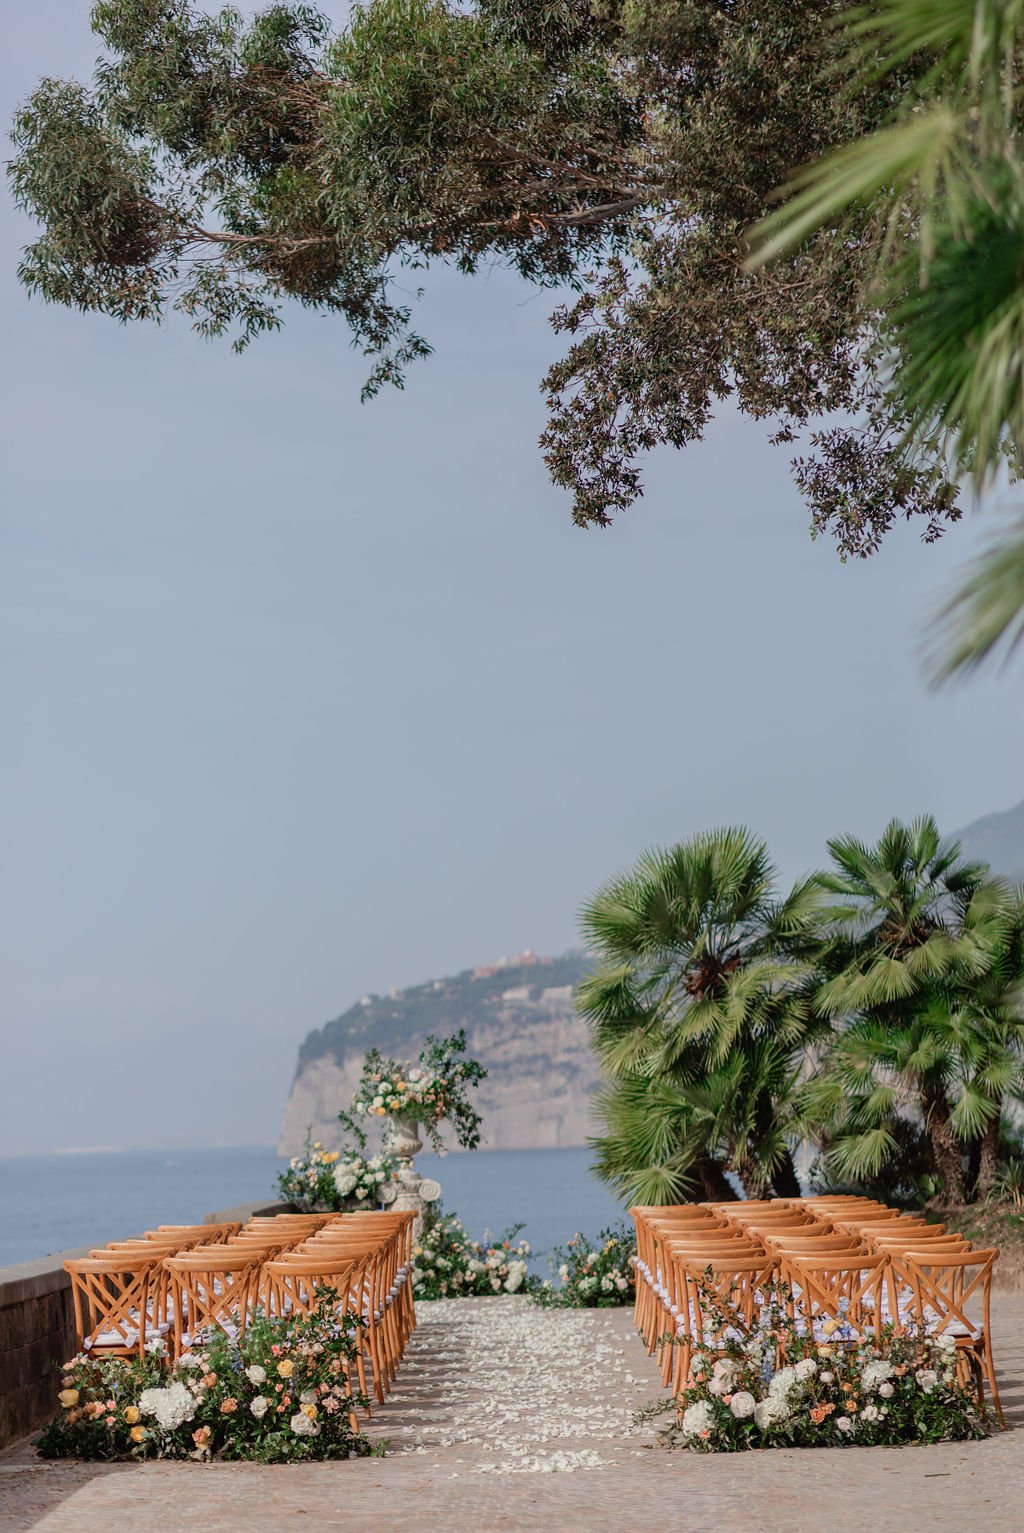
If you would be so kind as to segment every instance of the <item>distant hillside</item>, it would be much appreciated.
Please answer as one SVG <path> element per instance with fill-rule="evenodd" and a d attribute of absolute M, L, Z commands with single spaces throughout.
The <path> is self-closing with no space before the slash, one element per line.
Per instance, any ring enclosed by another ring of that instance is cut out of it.
<path fill-rule="evenodd" d="M 1024 884 L 1024 800 L 1013 808 L 986 816 L 972 823 L 956 834 L 969 858 L 989 863 L 994 872 Z"/>
<path fill-rule="evenodd" d="M 558 1147 L 583 1144 L 590 1132 L 589 1099 L 598 1079 L 585 1024 L 573 1013 L 572 990 L 590 966 L 584 953 L 571 953 L 555 959 L 525 954 L 382 996 L 367 995 L 336 1019 L 310 1034 L 301 1047 L 296 1075 L 283 1119 L 280 1152 L 293 1155 L 301 1146 L 308 1123 L 324 1142 L 338 1138 L 337 1112 L 354 1094 L 364 1051 L 372 1045 L 398 1059 L 415 1058 L 429 1033 L 446 1035 L 464 1026 L 471 1051 L 490 1072 L 476 1095 L 484 1121 L 485 1145 L 490 1148 Z"/>

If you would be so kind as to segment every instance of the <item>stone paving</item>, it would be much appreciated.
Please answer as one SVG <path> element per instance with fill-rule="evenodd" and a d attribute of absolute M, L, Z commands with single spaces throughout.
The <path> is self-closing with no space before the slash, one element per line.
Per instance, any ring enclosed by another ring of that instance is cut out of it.
<path fill-rule="evenodd" d="M 517 1297 L 425 1304 L 394 1395 L 375 1415 L 370 1434 L 389 1443 L 387 1457 L 337 1464 L 282 1467 L 214 1464 L 89 1465 L 39 1462 L 27 1442 L 0 1454 L 0 1531 L 7 1533 L 228 1533 L 279 1533 L 286 1524 L 306 1532 L 515 1533 L 542 1525 L 568 1533 L 807 1533 L 858 1526 L 876 1533 L 996 1533 L 1024 1529 L 1024 1298 L 994 1299 L 997 1356 L 1012 1429 L 985 1442 L 902 1449 L 780 1450 L 702 1457 L 658 1449 L 651 1427 L 632 1428 L 636 1407 L 661 1396 L 660 1377 L 632 1332 L 629 1312 L 539 1312 Z"/>

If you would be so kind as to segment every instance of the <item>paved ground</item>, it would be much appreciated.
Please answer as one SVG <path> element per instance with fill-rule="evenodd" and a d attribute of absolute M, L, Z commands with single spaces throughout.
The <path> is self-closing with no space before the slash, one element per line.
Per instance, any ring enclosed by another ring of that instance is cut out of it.
<path fill-rule="evenodd" d="M 635 1408 L 660 1394 L 660 1379 L 630 1329 L 628 1312 L 538 1312 L 516 1298 L 421 1305 L 420 1319 L 395 1395 L 376 1415 L 372 1433 L 390 1442 L 388 1457 L 334 1465 L 291 1467 L 157 1464 L 97 1466 L 41 1463 L 26 1443 L 0 1454 L 0 1531 L 19 1533 L 279 1533 L 286 1524 L 309 1533 L 441 1533 L 516 1533 L 542 1526 L 560 1533 L 794 1533 L 870 1528 L 872 1533 L 1017 1533 L 1024 1525 L 1024 1298 L 994 1300 L 997 1353 L 1012 1430 L 981 1443 L 906 1449 L 782 1450 L 702 1457 L 657 1449 L 650 1429 L 630 1429 Z"/>

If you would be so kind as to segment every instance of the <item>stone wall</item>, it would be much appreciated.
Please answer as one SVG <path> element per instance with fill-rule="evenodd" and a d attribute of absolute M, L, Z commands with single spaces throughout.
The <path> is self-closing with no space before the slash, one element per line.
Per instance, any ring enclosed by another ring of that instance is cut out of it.
<path fill-rule="evenodd" d="M 76 1345 L 70 1281 L 62 1266 L 65 1260 L 89 1254 L 85 1248 L 59 1252 L 39 1260 L 0 1269 L 0 1448 L 36 1429 L 54 1413 L 58 1366 L 75 1353 Z M 246 1221 L 251 1216 L 283 1212 L 288 1205 L 260 1202 L 207 1214 L 204 1222 Z"/>

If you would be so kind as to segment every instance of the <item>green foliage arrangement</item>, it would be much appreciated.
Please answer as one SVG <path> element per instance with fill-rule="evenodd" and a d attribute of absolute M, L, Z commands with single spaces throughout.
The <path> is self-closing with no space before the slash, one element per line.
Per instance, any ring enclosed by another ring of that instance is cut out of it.
<path fill-rule="evenodd" d="M 522 1225 L 514 1225 L 495 1241 L 478 1241 L 469 1237 L 459 1218 L 436 1208 L 426 1214 L 422 1232 L 413 1249 L 412 1281 L 414 1298 L 421 1300 L 535 1292 L 539 1280 L 527 1271 L 531 1248 L 528 1242 L 518 1238 Z"/>
<path fill-rule="evenodd" d="M 401 1117 L 423 1126 L 435 1151 L 444 1152 L 441 1124 L 451 1122 L 458 1144 L 465 1150 L 479 1147 L 482 1121 L 467 1092 L 487 1076 L 486 1068 L 466 1054 L 466 1032 L 461 1029 L 442 1040 L 430 1035 L 416 1065 L 402 1064 L 384 1057 L 375 1047 L 365 1053 L 360 1082 L 350 1110 L 340 1110 L 338 1119 L 365 1149 L 366 1139 L 359 1117 Z"/>
<path fill-rule="evenodd" d="M 983 1438 L 990 1430 L 973 1394 L 958 1377 L 955 1338 L 946 1334 L 933 1341 L 887 1327 L 878 1339 L 868 1342 L 844 1334 L 844 1327 L 830 1321 L 830 1340 L 799 1334 L 780 1307 L 765 1333 L 746 1340 L 727 1340 L 721 1349 L 697 1350 L 692 1361 L 693 1382 L 679 1397 L 676 1422 L 662 1434 L 665 1444 L 698 1452 L 729 1452 L 768 1447 L 890 1446 Z"/>
<path fill-rule="evenodd" d="M 607 1082 L 599 1101 L 603 1133 L 595 1140 L 598 1172 L 624 1195 L 641 1203 L 799 1192 L 791 1149 L 803 1137 L 819 1147 L 819 1174 L 835 1186 L 874 1186 L 946 1207 L 989 1197 L 1006 1167 L 1008 1108 L 1024 1099 L 1024 894 L 963 858 L 957 845 L 944 842 L 931 816 L 906 825 L 893 820 L 875 846 L 844 836 L 828 843 L 833 864 L 779 899 L 765 847 L 742 828 L 714 831 L 674 848 L 644 855 L 633 870 L 611 881 L 583 908 L 583 926 L 599 961 L 595 974 L 580 985 L 577 1002 L 590 1023 Z"/>
<path fill-rule="evenodd" d="M 570 290 L 552 317 L 561 352 L 543 381 L 550 414 L 541 442 L 553 480 L 570 492 L 578 525 L 603 525 L 642 495 L 641 458 L 656 445 L 699 441 L 720 400 L 728 396 L 784 443 L 805 439 L 794 467 L 817 529 L 832 532 L 844 552 L 870 553 L 897 517 L 918 517 L 930 539 L 961 513 L 938 456 L 914 463 L 898 450 L 902 418 L 868 360 L 878 309 L 867 284 L 886 239 L 886 218 L 862 219 L 839 241 L 826 229 L 757 272 L 746 266 L 748 228 L 768 212 L 776 188 L 813 147 L 841 149 L 880 127 L 928 71 L 929 57 L 903 50 L 852 90 L 836 88 L 844 1 L 600 0 L 366 0 L 336 33 L 314 4 L 272 4 L 253 18 L 227 7 L 214 14 L 185 0 L 100 0 L 91 17 L 104 52 L 91 84 L 45 78 L 16 115 L 10 178 L 16 200 L 42 227 L 21 262 L 21 281 L 44 299 L 127 320 L 157 320 L 176 307 L 202 336 L 234 334 L 237 348 L 279 325 L 287 302 L 340 316 L 370 363 L 365 396 L 396 383 L 431 346 L 413 327 L 409 286 L 437 262 L 467 275 L 500 262 L 538 287 Z M 813 420 L 837 411 L 866 418 L 868 427 L 806 432 Z"/>
<path fill-rule="evenodd" d="M 281 1198 L 299 1210 L 321 1209 L 340 1212 L 380 1207 L 380 1188 L 390 1179 L 397 1165 L 395 1157 L 385 1153 L 369 1156 L 354 1150 L 327 1151 L 321 1141 L 311 1142 L 311 1132 L 307 1131 L 303 1154 L 291 1158 L 288 1168 L 278 1175 L 278 1190 Z"/>
<path fill-rule="evenodd" d="M 557 1289 L 548 1281 L 533 1296 L 535 1301 L 546 1307 L 606 1308 L 632 1305 L 635 1298 L 635 1277 L 632 1263 L 636 1253 L 635 1231 L 623 1224 L 601 1231 L 595 1245 L 579 1232 L 569 1239 L 565 1247 L 555 1247 L 549 1256 L 549 1265 L 561 1283 Z"/>
<path fill-rule="evenodd" d="M 99 1360 L 79 1355 L 64 1365 L 59 1415 L 44 1428 L 35 1445 L 43 1458 L 124 1459 L 243 1459 L 271 1463 L 359 1457 L 372 1452 L 368 1439 L 352 1428 L 349 1417 L 354 1405 L 366 1406 L 367 1400 L 352 1391 L 349 1374 L 357 1345 L 349 1332 L 337 1324 L 335 1295 L 325 1292 L 318 1307 L 305 1317 L 287 1320 L 256 1316 L 237 1342 L 218 1330 L 169 1368 L 159 1347 L 143 1357 Z"/>

